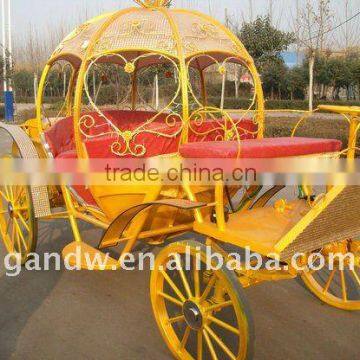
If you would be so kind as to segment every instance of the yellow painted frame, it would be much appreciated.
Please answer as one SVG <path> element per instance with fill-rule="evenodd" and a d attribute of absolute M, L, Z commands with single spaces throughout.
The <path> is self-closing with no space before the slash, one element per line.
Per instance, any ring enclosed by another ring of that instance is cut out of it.
<path fill-rule="evenodd" d="M 239 52 L 232 54 L 219 49 L 215 52 L 234 57 L 239 58 L 247 67 L 254 80 L 256 103 L 256 117 L 259 128 L 257 135 L 260 139 L 264 136 L 265 124 L 265 115 L 264 96 L 260 78 L 253 60 L 240 41 L 232 32 L 223 25 L 210 17 L 200 13 L 187 10 L 169 10 L 162 7 L 159 2 L 158 6 L 147 6 L 150 11 L 156 10 L 162 13 L 167 20 L 172 30 L 177 49 L 177 56 L 158 49 L 156 52 L 174 59 L 178 61 L 183 110 L 182 118 L 185 125 L 181 137 L 181 142 L 185 144 L 188 140 L 188 125 L 190 117 L 188 83 L 189 83 L 187 61 L 198 55 L 208 54 L 200 52 L 186 55 L 183 50 L 181 35 L 172 14 L 179 13 L 190 15 L 194 14 L 200 18 L 210 22 L 223 31 L 232 41 Z M 94 48 L 102 35 L 112 23 L 120 17 L 130 13 L 138 11 L 138 8 L 129 8 L 111 14 L 107 14 L 108 18 L 98 30 L 91 40 L 82 59 L 78 58 L 81 65 L 78 69 L 73 65 L 73 72 L 66 100 L 68 114 L 73 110 L 76 148 L 79 158 L 86 159 L 87 155 L 82 143 L 78 126 L 80 119 L 85 75 L 89 64 L 94 57 L 101 56 L 116 52 L 137 51 L 145 52 L 154 51 L 154 49 L 120 49 L 94 54 Z M 82 240 L 77 224 L 77 219 L 81 219 L 106 230 L 110 224 L 110 220 L 105 217 L 101 211 L 85 204 L 78 204 L 68 187 L 62 185 L 62 191 L 67 211 L 46 217 L 45 220 L 60 218 L 68 218 L 70 222 L 76 242 L 81 244 Z M 322 203 L 317 205 L 284 237 L 278 242 L 274 248 L 269 248 L 260 244 L 253 244 L 253 250 L 265 254 L 273 251 L 280 254 L 336 197 L 345 187 L 332 187 Z M 122 238 L 116 243 L 127 242 L 129 250 L 138 239 L 145 239 L 153 236 L 168 235 L 181 231 L 196 230 L 206 225 L 203 209 L 196 209 L 193 214 L 195 222 L 166 228 L 143 231 L 144 217 L 135 219 L 132 228 L 136 230 L 131 235 Z M 217 221 L 216 231 L 211 231 L 209 235 L 212 246 L 218 246 L 216 239 L 225 242 L 230 242 L 226 233 L 226 223 L 224 215 L 224 183 L 218 182 L 214 187 L 214 201 L 206 206 L 214 209 Z M 330 107 L 320 106 L 319 110 L 328 110 L 350 116 L 349 148 L 348 157 L 353 158 L 355 154 L 356 136 L 360 129 L 360 124 L 359 120 L 360 112 L 359 108 Z M 60 53 L 52 56 L 44 68 L 39 85 L 38 96 L 36 102 L 37 128 L 40 135 L 44 132 L 41 116 L 41 109 L 46 79 L 53 64 L 60 59 L 64 60 L 67 56 L 71 57 L 75 54 Z M 197 201 L 197 195 L 189 181 L 184 180 L 180 190 L 191 201 Z M 200 69 L 201 93 L 205 106 L 207 106 L 207 97 L 204 74 Z M 136 86 L 137 69 L 133 72 L 132 107 L 135 108 L 136 98 Z M 260 200 L 260 204 L 265 204 L 269 199 L 266 193 Z M 156 199 L 160 193 L 160 189 L 158 193 L 154 192 L 148 199 Z M 276 273 L 268 279 L 277 280 Z M 284 279 L 284 274 L 280 274 L 277 279 Z M 295 276 L 293 272 L 289 271 L 289 277 Z M 75 95 L 73 100 L 71 96 L 75 88 Z M 112 242 L 104 246 L 114 246 Z M 266 278 L 262 273 L 261 280 Z M 243 110 L 234 110 L 235 113 Z"/>

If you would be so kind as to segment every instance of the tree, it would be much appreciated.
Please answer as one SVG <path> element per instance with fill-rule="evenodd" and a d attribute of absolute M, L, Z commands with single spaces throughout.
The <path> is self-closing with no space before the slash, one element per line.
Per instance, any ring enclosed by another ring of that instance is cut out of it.
<path fill-rule="evenodd" d="M 297 67 L 290 69 L 287 74 L 286 83 L 286 87 L 290 95 L 290 99 L 292 100 L 295 98 L 299 98 L 303 99 L 304 97 L 304 90 L 306 87 L 306 72 L 303 67 Z"/>
<path fill-rule="evenodd" d="M 354 83 L 357 88 L 358 93 L 358 97 L 360 100 L 360 56 L 356 56 L 358 57 L 355 59 L 351 70 L 353 75 L 354 81 Z"/>
<path fill-rule="evenodd" d="M 316 57 L 318 53 L 323 51 L 325 43 L 325 36 L 329 28 L 331 16 L 330 11 L 330 0 L 317 0 L 314 7 L 312 0 L 307 0 L 304 8 L 299 10 L 298 18 L 296 24 L 297 30 L 297 40 L 299 44 L 307 50 L 309 69 L 309 111 L 313 111 L 314 83 L 314 72 Z"/>
<path fill-rule="evenodd" d="M 354 78 L 351 69 L 353 60 L 350 58 L 334 58 L 329 60 L 329 70 L 331 74 L 331 79 L 333 87 L 333 99 L 338 101 L 339 97 L 340 89 L 342 88 L 346 89 L 347 95 L 347 99 L 350 100 L 350 88 L 354 82 Z"/>
<path fill-rule="evenodd" d="M 236 32 L 238 36 L 254 60 L 262 77 L 263 85 L 265 92 L 269 94 L 272 99 L 275 97 L 275 90 L 276 88 L 280 99 L 283 91 L 287 89 L 283 86 L 286 75 L 287 69 L 281 56 L 281 52 L 286 50 L 296 39 L 293 33 L 285 32 L 277 29 L 271 24 L 271 20 L 269 16 L 259 17 L 253 22 L 246 23 L 239 29 Z"/>
<path fill-rule="evenodd" d="M 275 97 L 275 88 L 277 91 L 277 95 L 280 100 L 285 89 L 286 91 L 286 86 L 284 86 L 286 77 L 287 77 L 288 70 L 282 59 L 278 58 L 268 58 L 267 61 L 262 61 L 261 71 L 263 86 L 265 93 L 270 94 L 270 98 L 273 100 Z"/>
<path fill-rule="evenodd" d="M 6 60 L 1 56 L 0 57 L 0 80 L 2 83 L 5 79 L 4 72 L 4 62 L 6 61 L 6 79 L 7 81 L 11 81 L 13 76 L 14 70 L 14 63 L 10 63 L 9 58 L 9 54 L 7 50 L 6 51 Z"/>
<path fill-rule="evenodd" d="M 325 98 L 326 98 L 326 90 L 329 85 L 331 85 L 331 71 L 329 65 L 329 57 L 320 54 L 316 57 L 315 61 L 314 72 L 314 79 L 317 84 L 318 84 L 319 88 L 318 94 L 320 99 Z"/>
<path fill-rule="evenodd" d="M 22 97 L 28 97 L 33 96 L 33 74 L 29 71 L 23 69 L 23 70 L 16 71 L 13 78 L 14 84 L 17 94 L 21 96 Z"/>
<path fill-rule="evenodd" d="M 236 33 L 246 48 L 257 63 L 261 63 L 263 61 L 268 61 L 269 58 L 279 58 L 280 53 L 288 48 L 296 39 L 295 35 L 290 32 L 284 32 L 275 28 L 271 23 L 270 16 L 260 17 L 260 16 L 254 21 L 249 23 L 245 23 Z"/>

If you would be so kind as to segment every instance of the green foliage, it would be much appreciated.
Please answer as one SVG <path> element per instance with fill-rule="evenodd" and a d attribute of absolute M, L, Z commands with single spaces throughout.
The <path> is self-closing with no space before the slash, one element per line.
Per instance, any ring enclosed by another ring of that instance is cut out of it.
<path fill-rule="evenodd" d="M 272 25 L 269 17 L 258 17 L 254 22 L 246 23 L 236 32 L 238 36 L 254 59 L 261 76 L 265 97 L 272 100 L 279 99 L 304 99 L 306 93 L 309 80 L 309 73 L 308 69 L 309 65 L 308 59 L 300 66 L 293 69 L 288 69 L 281 58 L 280 53 L 285 50 L 295 41 L 295 37 L 293 33 L 284 32 L 276 28 Z M 329 53 L 316 56 L 314 79 L 318 97 L 326 100 L 330 87 L 333 91 L 329 98 L 335 100 L 339 100 L 341 89 L 346 89 L 347 100 L 354 100 L 356 96 L 356 88 L 359 92 L 360 84 L 360 56 L 358 53 L 340 57 L 331 57 Z"/>
<path fill-rule="evenodd" d="M 258 17 L 254 22 L 246 23 L 236 33 L 250 54 L 258 64 L 264 61 L 268 61 L 269 58 L 279 58 L 280 53 L 288 48 L 296 39 L 293 33 L 285 32 L 279 30 L 272 25 L 269 16 Z"/>
<path fill-rule="evenodd" d="M 12 78 L 13 74 L 13 63 L 11 67 L 9 61 L 6 61 L 6 75 L 7 73 L 6 79 L 9 80 Z M 3 70 L 4 66 L 4 59 L 1 55 L 0 58 L 0 81 L 3 81 L 4 79 L 4 74 Z M 7 58 L 8 60 L 8 57 Z"/>
<path fill-rule="evenodd" d="M 304 110 L 308 110 L 308 102 L 303 100 L 267 100 L 265 106 L 266 110 L 287 109 Z M 249 99 L 237 99 L 234 97 L 227 97 L 225 100 L 225 108 L 230 109 L 246 109 L 250 106 L 251 102 Z M 360 106 L 360 101 L 329 101 L 319 100 L 314 103 L 315 106 L 322 104 L 336 105 L 351 106 Z M 220 97 L 209 97 L 208 102 L 212 105 L 219 107 L 221 99 Z"/>
<path fill-rule="evenodd" d="M 283 92 L 287 90 L 286 82 L 287 70 L 283 60 L 279 54 L 288 48 L 295 40 L 294 34 L 289 32 L 284 32 L 274 27 L 268 15 L 264 17 L 259 17 L 254 21 L 249 23 L 245 23 L 236 33 L 250 54 L 254 59 L 262 78 L 263 86 L 265 94 L 269 96 L 273 99 L 276 91 L 280 98 Z"/>
<path fill-rule="evenodd" d="M 302 67 L 294 67 L 296 68 L 289 69 L 285 77 L 285 83 L 286 89 L 290 96 L 290 100 L 299 99 L 303 99 L 305 95 L 305 91 L 307 84 L 306 78 L 307 70 Z"/>
<path fill-rule="evenodd" d="M 339 95 L 341 88 L 346 90 L 348 100 L 354 99 L 355 87 L 359 87 L 360 81 L 360 53 L 350 53 L 343 56 L 339 56 L 335 57 L 330 54 L 321 55 L 317 54 L 315 62 L 315 67 L 314 74 L 315 84 L 324 88 L 331 87 L 333 91 L 331 98 L 335 100 L 339 100 Z M 304 77 L 308 82 L 308 58 L 303 65 L 304 73 Z M 321 97 L 325 97 L 326 94 L 321 94 Z"/>
<path fill-rule="evenodd" d="M 20 70 L 16 72 L 15 71 L 13 78 L 15 88 L 18 96 L 23 97 L 29 97 L 34 95 L 33 92 L 33 75 L 31 72 L 24 70 Z"/>
<path fill-rule="evenodd" d="M 263 87 L 265 94 L 269 94 L 272 99 L 274 98 L 274 92 L 276 88 L 280 98 L 282 90 L 286 90 L 284 86 L 286 80 L 287 72 L 288 72 L 287 68 L 282 60 L 277 58 L 271 58 L 273 59 L 268 58 L 263 64 L 261 68 L 261 74 L 263 83 Z"/>

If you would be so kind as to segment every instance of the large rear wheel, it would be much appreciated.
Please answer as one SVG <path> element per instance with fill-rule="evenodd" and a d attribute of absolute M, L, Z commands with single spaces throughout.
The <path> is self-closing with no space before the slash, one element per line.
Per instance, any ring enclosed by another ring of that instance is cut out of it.
<path fill-rule="evenodd" d="M 214 360 L 221 359 L 251 359 L 253 353 L 254 335 L 252 317 L 241 286 L 235 274 L 224 265 L 217 269 L 209 270 L 207 266 L 208 254 L 205 246 L 194 241 L 183 241 L 174 243 L 164 248 L 157 256 L 155 266 L 151 276 L 151 297 L 154 314 L 161 333 L 168 347 L 177 359 L 202 360 L 210 359 Z"/>
<path fill-rule="evenodd" d="M 37 234 L 37 221 L 35 217 L 30 190 L 30 187 L 26 185 L 0 185 L 0 234 L 7 252 L 14 255 L 14 260 L 18 262 L 20 258 L 22 265 L 26 262 L 30 253 L 32 253 L 36 250 Z"/>

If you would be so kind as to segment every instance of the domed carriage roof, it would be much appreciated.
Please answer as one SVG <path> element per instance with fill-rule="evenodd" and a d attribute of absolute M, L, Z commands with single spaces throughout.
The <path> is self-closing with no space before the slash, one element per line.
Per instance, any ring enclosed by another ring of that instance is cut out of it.
<path fill-rule="evenodd" d="M 158 52 L 173 58 L 189 58 L 195 54 L 212 53 L 225 57 L 231 54 L 238 56 L 245 61 L 251 61 L 251 57 L 236 36 L 234 35 L 219 22 L 208 16 L 194 11 L 168 8 L 165 6 L 168 0 L 135 0 L 143 5 L 102 15 L 87 22 L 77 28 L 63 40 L 51 57 L 50 62 L 56 59 L 65 59 L 78 66 L 87 57 L 100 57 L 106 54 L 124 52 L 127 57 L 137 56 L 143 52 Z M 198 67 L 206 67 L 209 60 L 202 59 L 203 63 L 198 63 Z"/>

